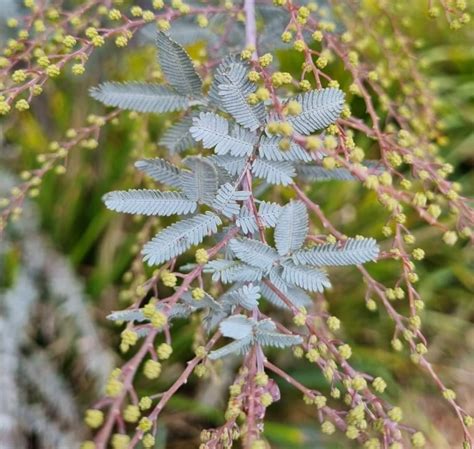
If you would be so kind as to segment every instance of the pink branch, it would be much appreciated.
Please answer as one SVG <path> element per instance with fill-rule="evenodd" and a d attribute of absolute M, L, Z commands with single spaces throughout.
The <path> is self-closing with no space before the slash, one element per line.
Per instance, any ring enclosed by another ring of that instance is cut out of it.
<path fill-rule="evenodd" d="M 256 50 L 257 36 L 256 26 L 255 9 L 255 4 L 254 0 L 245 0 L 244 5 L 244 10 L 246 17 L 245 27 L 246 35 L 246 46 L 253 46 Z M 254 55 L 256 57 L 256 51 Z"/>

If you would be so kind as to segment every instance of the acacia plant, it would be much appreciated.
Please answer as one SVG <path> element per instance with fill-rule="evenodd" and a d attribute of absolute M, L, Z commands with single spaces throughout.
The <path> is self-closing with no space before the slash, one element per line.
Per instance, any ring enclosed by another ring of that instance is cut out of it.
<path fill-rule="evenodd" d="M 10 44 L 10 52 L 0 62 L 11 78 L 0 101 L 0 113 L 9 114 L 11 104 L 24 111 L 49 77 L 56 77 L 68 62 L 75 60 L 72 71 L 80 75 L 91 52 L 113 36 L 118 47 L 125 46 L 139 28 L 155 39 L 163 83 L 107 82 L 91 89 L 91 96 L 106 105 L 142 113 L 168 114 L 174 120 L 158 144 L 167 150 L 167 157 L 138 160 L 134 167 L 168 190 L 146 189 L 110 192 L 104 196 L 105 205 L 114 211 L 156 217 L 178 216 L 167 227 L 153 219 L 146 222 L 143 235 L 158 232 L 143 246 L 142 257 L 152 271 L 134 263 L 129 277 L 150 273 L 147 279 L 139 284 L 128 308 L 111 313 L 109 319 L 125 324 L 119 349 L 133 355 L 110 375 L 104 397 L 86 412 L 86 423 L 97 430 L 93 438 L 83 443 L 83 449 L 154 447 L 158 421 L 165 406 L 194 372 L 199 378 L 222 368 L 221 358 L 231 357 L 239 360 L 221 427 L 202 430 L 200 449 L 229 448 L 263 449 L 269 447 L 263 434 L 267 407 L 282 400 L 276 379 L 282 379 L 301 393 L 305 403 L 313 406 L 323 433 L 332 434 L 338 430 L 367 449 L 417 447 L 425 446 L 425 435 L 403 421 L 402 410 L 385 399 L 386 381 L 351 365 L 352 348 L 337 335 L 342 322 L 328 312 L 325 295 L 331 288 L 332 266 L 359 272 L 366 287 L 365 301 L 370 311 L 380 305 L 394 322 L 392 345 L 396 352 L 408 347 L 410 359 L 427 371 L 458 418 L 466 449 L 473 444 L 468 428 L 472 420 L 426 358 L 427 343 L 420 326 L 424 302 L 415 287 L 418 278 L 414 262 L 425 257 L 422 248 L 409 249 L 415 240 L 407 225 L 408 209 L 442 233 L 445 244 L 454 245 L 460 236 L 472 241 L 473 212 L 457 185 L 446 179 L 453 169 L 436 154 L 441 135 L 431 101 L 433 97 L 412 59 L 413 49 L 395 22 L 391 23 L 398 51 L 386 55 L 385 64 L 373 65 L 374 56 L 365 51 L 363 39 L 375 39 L 383 53 L 385 42 L 352 1 L 333 1 L 329 9 L 290 0 L 194 5 L 173 0 L 170 5 L 154 0 L 153 11 L 133 6 L 130 19 L 118 9 L 98 10 L 98 18 L 74 20 L 93 12 L 94 1 L 71 12 L 54 14 L 40 6 L 25 19 L 39 34 Z M 382 243 L 369 236 L 346 236 L 329 219 L 312 194 L 324 180 L 359 181 L 388 212 Z M 21 211 L 21 203 L 28 189 L 36 189 L 44 175 L 77 144 L 95 148 L 100 128 L 120 114 L 116 110 L 69 134 L 64 142 L 55 142 L 39 169 L 29 173 L 3 205 L 1 226 Z M 167 390 L 143 396 L 135 382 L 140 370 L 150 380 L 157 379 L 173 351 L 173 321 L 186 319 L 197 321 L 195 355 Z M 330 397 L 306 386 L 272 361 L 280 349 L 308 362 L 308 370 L 321 370 L 329 385 Z M 45 13 L 66 27 L 69 20 L 79 36 L 68 34 L 47 44 L 78 48 L 45 55 L 36 49 L 50 36 L 36 23 Z M 469 20 L 462 1 L 430 4 L 431 17 L 444 11 L 454 30 Z M 392 287 L 385 286 L 371 274 L 370 265 L 390 260 L 398 264 L 397 279 Z M 300 56 L 303 64 L 292 74 L 280 70 L 277 50 L 283 48 Z M 203 41 L 207 57 L 194 63 L 182 45 Z M 350 75 L 353 83 L 343 91 L 330 67 L 339 63 Z M 359 118 L 353 115 L 347 98 L 359 98 L 365 109 Z M 392 17 L 392 6 L 381 1 L 380 16 Z M 391 301 L 406 298 L 407 316 Z M 120 25 L 96 27 L 103 16 Z M 440 216 L 449 209 L 456 219 L 441 221 Z M 389 87 L 401 90 L 399 96 L 388 95 Z M 363 147 L 374 157 L 367 161 Z M 15 68 L 27 61 L 27 69 Z M 27 91 L 28 98 L 16 99 Z"/>

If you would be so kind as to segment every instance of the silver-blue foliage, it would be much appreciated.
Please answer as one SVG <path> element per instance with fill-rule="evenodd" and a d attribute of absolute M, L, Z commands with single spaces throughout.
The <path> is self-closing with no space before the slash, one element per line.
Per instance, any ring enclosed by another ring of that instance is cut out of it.
<path fill-rule="evenodd" d="M 180 167 L 160 158 L 137 161 L 136 167 L 157 182 L 168 185 L 174 191 L 144 190 L 115 191 L 104 196 L 105 205 L 115 211 L 137 214 L 166 216 L 195 214 L 184 218 L 159 231 L 143 248 L 143 258 L 150 265 L 162 264 L 176 258 L 211 235 L 218 240 L 229 232 L 235 233 L 217 257 L 203 265 L 203 273 L 210 274 L 213 282 L 232 285 L 216 299 L 206 292 L 200 301 L 194 300 L 189 290 L 184 292 L 171 310 L 164 310 L 159 302 L 156 309 L 165 311 L 169 318 L 186 317 L 199 310 L 204 315 L 203 326 L 208 332 L 219 326 L 220 333 L 234 341 L 208 354 L 210 359 L 216 359 L 232 354 L 245 354 L 254 344 L 282 348 L 302 343 L 301 336 L 278 332 L 275 323 L 269 319 L 258 320 L 244 315 L 235 315 L 236 310 L 255 312 L 263 299 L 280 308 L 309 306 L 313 300 L 308 293 L 320 292 L 331 286 L 327 273 L 321 267 L 360 264 L 378 259 L 379 248 L 374 239 L 348 239 L 342 243 L 303 247 L 309 231 L 309 218 L 306 206 L 302 201 L 292 200 L 284 206 L 256 199 L 256 189 L 247 183 L 249 171 L 257 180 L 257 188 L 266 188 L 270 185 L 289 186 L 295 182 L 295 178 L 312 181 L 330 179 L 354 179 L 347 169 L 326 170 L 321 164 L 322 153 L 307 151 L 300 143 L 302 138 L 335 123 L 343 109 L 344 95 L 341 90 L 332 88 L 308 91 L 291 98 L 282 98 L 283 105 L 295 100 L 301 107 L 301 113 L 284 117 L 293 127 L 294 135 L 290 137 L 271 135 L 266 127 L 277 115 L 266 103 L 249 104 L 249 95 L 256 91 L 256 84 L 248 81 L 250 66 L 235 55 L 225 57 L 217 67 L 207 97 L 203 89 L 203 84 L 187 52 L 164 32 L 158 32 L 158 59 L 163 73 L 170 87 L 133 83 L 105 83 L 91 91 L 93 97 L 108 105 L 145 112 L 187 111 L 167 130 L 159 142 L 172 153 L 180 153 L 196 145 L 204 150 L 203 154 L 184 158 Z M 142 308 L 110 314 L 109 319 L 137 322 L 145 321 Z M 274 247 L 267 243 L 267 228 L 275 228 L 273 235 Z M 139 335 L 146 335 L 149 329 L 142 325 Z M 199 264 L 191 263 L 186 267 L 193 271 Z M 222 234 L 216 236 L 224 220 Z"/>
<path fill-rule="evenodd" d="M 240 208 L 238 201 L 242 202 L 248 198 L 251 192 L 247 191 L 237 190 L 237 184 L 225 183 L 219 189 L 211 206 L 217 211 L 221 213 L 226 217 L 232 217 L 239 214 Z"/>
<path fill-rule="evenodd" d="M 142 253 L 146 262 L 150 265 L 157 265 L 169 260 L 185 252 L 192 246 L 201 243 L 205 237 L 216 233 L 222 222 L 218 216 L 210 212 L 203 214 L 199 214 L 191 218 L 179 221 L 169 226 L 159 233 L 149 242 L 144 247 Z"/>
<path fill-rule="evenodd" d="M 181 188 L 181 179 L 182 171 L 177 167 L 171 163 L 161 158 L 157 158 L 151 159 L 140 160 L 135 163 L 135 167 L 149 176 L 156 181 L 178 188 Z"/>
<path fill-rule="evenodd" d="M 218 189 L 218 173 L 214 164 L 210 161 L 204 158 L 196 156 L 191 156 L 184 159 L 183 163 L 192 170 L 183 172 L 181 176 L 181 188 L 189 198 L 199 202 L 209 204 L 213 201 Z"/>
<path fill-rule="evenodd" d="M 270 346 L 280 348 L 289 347 L 303 343 L 303 338 L 298 335 L 286 334 L 277 332 L 275 323 L 271 319 L 266 319 L 258 321 L 243 315 L 233 315 L 221 322 L 219 328 L 222 334 L 226 337 L 234 339 L 234 342 L 210 353 L 209 358 L 215 360 L 234 353 L 243 353 L 249 349 L 252 344 L 256 342 L 262 346 Z"/>
<path fill-rule="evenodd" d="M 162 146 L 166 147 L 171 153 L 180 153 L 192 147 L 194 143 L 194 140 L 190 132 L 190 128 L 192 125 L 193 115 L 186 115 L 175 123 L 164 132 L 158 143 Z"/>
<path fill-rule="evenodd" d="M 181 94 L 193 97 L 201 97 L 202 82 L 194 67 L 192 60 L 182 46 L 177 43 L 163 32 L 158 32 L 157 36 L 158 58 L 161 69 L 167 81 Z"/>
<path fill-rule="evenodd" d="M 275 228 L 275 242 L 279 255 L 286 255 L 301 248 L 308 232 L 309 220 L 306 206 L 300 201 L 290 201 L 282 210 Z"/>
<path fill-rule="evenodd" d="M 252 165 L 252 171 L 253 175 L 271 184 L 285 186 L 291 184 L 296 173 L 292 163 L 285 161 L 281 162 L 269 160 L 262 158 L 257 158 Z"/>
<path fill-rule="evenodd" d="M 221 155 L 230 154 L 237 157 L 248 156 L 253 150 L 255 139 L 255 135 L 247 130 L 237 125 L 231 130 L 228 121 L 222 117 L 212 112 L 202 112 L 198 117 L 193 119 L 193 125 L 190 129 L 190 133 L 196 141 L 201 142 L 205 148 L 214 148 L 217 155 Z"/>
<path fill-rule="evenodd" d="M 134 214 L 149 215 L 168 216 L 176 214 L 186 214 L 194 212 L 197 207 L 196 201 L 191 200 L 181 193 L 175 192 L 161 192 L 157 190 L 130 190 L 128 191 L 116 191 L 108 193 L 104 196 L 103 200 L 106 206 L 110 209 L 119 212 Z"/>
<path fill-rule="evenodd" d="M 315 266 L 332 266 L 357 265 L 376 260 L 379 253 L 379 247 L 374 238 L 363 238 L 357 239 L 349 238 L 343 242 L 334 244 L 330 243 L 316 246 L 312 248 L 301 250 L 293 254 L 292 258 L 295 264 L 307 264 Z"/>
<path fill-rule="evenodd" d="M 260 225 L 265 228 L 270 227 L 275 227 L 278 219 L 281 213 L 282 207 L 276 203 L 272 203 L 261 201 L 259 204 L 257 214 L 252 210 L 248 210 L 246 206 L 241 207 L 240 215 L 236 218 L 236 223 L 241 229 L 244 234 L 251 234 L 258 231 Z"/>
<path fill-rule="evenodd" d="M 149 113 L 160 113 L 184 110 L 189 107 L 189 100 L 173 90 L 163 86 L 154 84 L 134 83 L 124 83 L 106 82 L 96 87 L 91 89 L 90 93 L 92 97 L 108 106 L 118 107 L 123 109 Z"/>
<path fill-rule="evenodd" d="M 302 107 L 302 112 L 295 116 L 289 116 L 288 120 L 296 131 L 304 135 L 310 134 L 315 131 L 323 129 L 336 121 L 342 111 L 344 103 L 344 95 L 341 90 L 333 88 L 314 90 L 296 96 L 295 99 Z"/>
<path fill-rule="evenodd" d="M 256 85 L 248 80 L 248 66 L 241 62 L 230 63 L 221 73 L 216 75 L 217 88 L 221 103 L 225 111 L 232 115 L 236 122 L 245 127 L 253 131 L 260 127 L 264 124 L 265 114 L 265 108 L 262 102 L 255 105 L 250 105 L 248 101 L 248 96 L 256 91 Z"/>

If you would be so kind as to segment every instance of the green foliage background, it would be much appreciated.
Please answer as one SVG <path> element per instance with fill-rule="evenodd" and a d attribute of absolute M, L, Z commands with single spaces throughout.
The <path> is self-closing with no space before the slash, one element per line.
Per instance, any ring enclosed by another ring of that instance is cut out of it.
<path fill-rule="evenodd" d="M 137 251 L 136 239 L 142 224 L 125 216 L 107 211 L 100 200 L 106 191 L 134 187 L 142 181 L 133 168 L 133 161 L 140 157 L 162 155 L 163 151 L 156 146 L 157 137 L 165 124 L 163 118 L 149 115 L 135 116 L 123 113 L 117 124 L 107 125 L 101 134 L 99 148 L 95 150 L 74 149 L 67 160 L 67 173 L 61 177 L 50 173 L 44 181 L 38 201 L 43 229 L 60 251 L 67 255 L 85 283 L 94 315 L 104 330 L 104 337 L 111 348 L 117 348 L 119 331 L 104 320 L 107 313 L 125 306 L 119 299 L 123 276 Z M 334 272 L 335 289 L 329 295 L 330 311 L 342 320 L 344 337 L 353 347 L 356 366 L 389 380 L 388 398 L 401 403 L 410 423 L 426 431 L 436 448 L 448 448 L 459 442 L 461 433 L 447 407 L 428 378 L 411 363 L 406 353 L 395 353 L 390 346 L 393 326 L 384 312 L 369 312 L 364 305 L 364 287 L 355 271 L 343 270 Z M 430 340 L 430 357 L 447 384 L 456 387 L 462 403 L 472 413 L 474 409 L 473 373 L 474 327 L 474 285 L 472 248 L 459 245 L 452 248 L 442 245 L 440 236 L 434 229 L 419 224 L 414 231 L 418 243 L 427 253 L 427 257 L 419 266 L 419 288 L 427 307 L 424 317 L 424 329 Z M 10 151 L 0 156 L 0 164 L 16 172 L 36 165 L 36 156 L 44 151 L 50 141 L 61 139 L 67 129 L 83 125 L 89 113 L 103 111 L 88 95 L 88 88 L 106 79 L 141 79 L 152 76 L 155 62 L 153 45 L 141 45 L 135 41 L 133 51 L 108 48 L 100 49 L 89 62 L 87 72 L 81 79 L 65 76 L 47 85 L 45 94 L 36 99 L 29 112 L 19 114 L 13 123 L 6 124 L 5 139 Z M 407 12 L 412 18 L 412 39 L 424 41 L 416 56 L 441 100 L 442 117 L 449 142 L 443 149 L 445 159 L 457 168 L 452 177 L 463 185 L 467 194 L 473 194 L 472 166 L 474 161 L 474 51 L 472 26 L 453 33 L 442 19 L 431 23 L 421 10 Z M 320 185 L 309 195 L 318 199 L 326 213 L 350 235 L 360 234 L 384 239 L 380 232 L 387 214 L 371 194 L 357 184 L 328 182 Z M 302 405 L 301 398 L 287 386 L 281 384 L 282 394 L 286 399 L 270 408 L 270 420 L 265 432 L 276 448 L 292 449 L 349 447 L 348 440 L 335 438 L 328 440 L 319 435 L 313 409 Z M 183 447 L 196 441 L 200 426 L 220 423 L 221 415 L 217 409 L 205 406 L 193 399 L 198 380 L 193 379 L 193 384 L 188 386 L 171 401 L 163 424 L 173 436 L 169 447 Z M 190 356 L 195 326 L 191 323 L 174 328 L 175 350 L 170 367 L 165 370 L 160 387 L 168 384 Z M 280 355 L 278 362 L 309 387 L 327 390 L 326 383 L 321 374 Z M 393 277 L 394 264 L 382 262 L 371 269 L 378 279 L 389 284 Z M 280 55 L 285 70 L 291 71 L 299 62 L 291 53 Z M 83 392 L 80 385 L 75 387 L 81 406 L 87 406 L 94 398 Z M 350 83 L 349 76 L 340 70 L 339 77 L 342 87 Z M 17 259 L 11 258 L 7 271 L 14 272 Z M 197 45 L 189 50 L 196 58 L 201 48 Z"/>

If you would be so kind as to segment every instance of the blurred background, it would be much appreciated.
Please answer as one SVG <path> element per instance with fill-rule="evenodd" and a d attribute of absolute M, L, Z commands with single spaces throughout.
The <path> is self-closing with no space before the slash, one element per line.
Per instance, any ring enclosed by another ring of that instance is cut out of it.
<path fill-rule="evenodd" d="M 117 120 L 102 128 L 97 149 L 76 148 L 69 153 L 64 174 L 47 173 L 36 197 L 27 201 L 21 216 L 7 228 L 0 241 L 0 443 L 5 429 L 16 428 L 18 448 L 71 449 L 89 434 L 82 422 L 82 411 L 100 397 L 104 382 L 113 366 L 120 366 L 119 339 L 120 328 L 105 320 L 109 312 L 125 307 L 140 279 L 130 280 L 127 273 L 139 250 L 143 221 L 107 211 L 100 199 L 109 190 L 134 188 L 144 180 L 132 168 L 136 158 L 164 155 L 156 140 L 167 123 L 163 117 L 122 113 Z M 33 101 L 30 110 L 0 120 L 0 198 L 19 182 L 22 171 L 38 166 L 37 156 L 45 152 L 52 141 L 62 140 L 68 129 L 81 127 L 91 121 L 90 114 L 101 114 L 105 111 L 88 96 L 88 89 L 104 80 L 153 79 L 156 68 L 154 47 L 143 38 L 136 38 L 125 51 L 110 45 L 96 51 L 88 62 L 86 74 L 79 78 L 66 74 L 45 86 L 45 93 Z M 434 449 L 460 447 L 462 436 L 460 426 L 428 377 L 410 362 L 407 352 L 395 353 L 390 346 L 394 326 L 384 311 L 369 312 L 364 303 L 364 286 L 355 270 L 333 270 L 334 288 L 328 295 L 330 311 L 342 320 L 343 338 L 353 346 L 356 367 L 387 379 L 387 399 L 402 406 L 407 423 L 426 432 Z M 409 217 L 418 244 L 428 255 L 419 265 L 419 290 L 427 306 L 423 318 L 425 335 L 429 337 L 429 358 L 447 385 L 457 391 L 461 404 L 474 414 L 474 281 L 472 248 L 458 244 L 452 248 L 442 245 L 439 232 Z M 411 26 L 405 27 L 413 40 L 418 42 L 416 59 L 438 97 L 438 107 L 448 142 L 442 149 L 444 158 L 457 168 L 451 178 L 463 184 L 466 194 L 473 194 L 474 132 L 474 29 L 468 26 L 454 33 L 444 20 L 429 21 L 423 9 L 410 5 Z M 197 448 L 201 428 L 221 424 L 226 379 L 210 377 L 202 381 L 195 378 L 171 400 L 162 419 L 157 448 Z M 314 409 L 303 405 L 300 395 L 284 384 L 280 385 L 284 399 L 270 408 L 265 433 L 273 447 L 281 449 L 351 448 L 344 436 L 323 437 L 318 431 Z M 387 214 L 370 193 L 356 183 L 331 181 L 318 184 L 313 193 L 332 220 L 348 235 L 362 234 L 384 240 L 381 233 Z M 174 327 L 174 355 L 158 381 L 139 380 L 143 393 L 163 391 L 191 357 L 196 323 L 181 322 Z M 273 359 L 308 386 L 327 392 L 326 380 L 318 371 L 299 364 L 288 354 L 270 354 Z M 394 265 L 385 261 L 370 269 L 376 278 L 388 284 L 394 279 Z M 281 51 L 278 57 L 289 72 L 300 63 L 293 54 Z M 343 87 L 351 83 L 345 71 L 336 73 Z M 197 43 L 189 51 L 198 58 L 201 44 Z"/>

